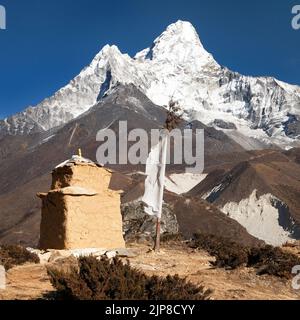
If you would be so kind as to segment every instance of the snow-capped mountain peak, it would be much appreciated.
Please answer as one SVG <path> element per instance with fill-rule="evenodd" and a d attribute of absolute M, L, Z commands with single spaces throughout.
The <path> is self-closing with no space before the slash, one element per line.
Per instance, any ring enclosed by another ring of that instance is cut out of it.
<path fill-rule="evenodd" d="M 244 76 L 220 66 L 204 48 L 195 29 L 189 22 L 179 21 L 172 24 L 146 49 L 138 53 L 132 58 L 126 54 L 122 54 L 116 46 L 106 45 L 95 57 L 89 65 L 85 68 L 67 85 L 35 107 L 31 107 L 22 112 L 4 120 L 0 121 L 0 136 L 8 134 L 26 134 L 38 131 L 46 131 L 68 122 L 86 111 L 105 96 L 110 94 L 111 90 L 119 84 L 133 84 L 157 105 L 165 105 L 172 99 L 178 101 L 185 111 L 186 117 L 199 120 L 210 125 L 223 124 L 218 128 L 224 131 L 239 143 L 251 145 L 254 149 L 257 144 L 249 142 L 249 138 L 266 143 L 274 143 L 284 147 L 289 147 L 298 143 L 300 135 L 300 90 L 298 86 L 293 86 L 269 77 L 263 77 L 259 78 Z"/>
<path fill-rule="evenodd" d="M 204 49 L 202 45 L 198 35 L 191 23 L 184 21 L 179 21 L 173 24 L 172 24 L 157 38 L 156 38 L 151 47 L 144 50 L 139 53 L 134 57 L 137 59 L 141 59 L 146 60 L 146 59 L 158 61 L 173 61 L 180 64 L 183 64 L 192 59 L 192 58 L 201 60 L 203 64 L 207 63 L 206 59 L 210 59 L 211 55 Z"/>

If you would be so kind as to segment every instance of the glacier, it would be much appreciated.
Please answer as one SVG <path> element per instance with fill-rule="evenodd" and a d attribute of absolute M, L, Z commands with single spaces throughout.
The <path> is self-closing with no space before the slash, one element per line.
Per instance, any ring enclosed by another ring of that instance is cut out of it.
<path fill-rule="evenodd" d="M 68 84 L 55 93 L 52 97 L 46 99 L 36 106 L 30 106 L 22 112 L 0 121 L 0 137 L 9 134 L 20 135 L 52 130 L 59 126 L 63 125 L 87 111 L 97 103 L 109 95 L 115 87 L 121 84 L 133 84 L 151 100 L 156 104 L 162 106 L 167 105 L 170 100 L 178 101 L 182 108 L 187 119 L 200 121 L 207 125 L 216 126 L 217 130 L 222 130 L 239 143 L 249 149 L 259 148 L 260 144 L 272 146 L 276 145 L 286 149 L 300 145 L 300 87 L 288 84 L 271 77 L 258 77 L 244 76 L 218 64 L 210 53 L 205 50 L 195 29 L 190 22 L 178 21 L 169 26 L 149 47 L 137 53 L 134 57 L 121 53 L 118 47 L 107 45 L 98 53 L 89 65 L 85 68 Z M 220 120 L 231 125 L 221 128 L 217 126 Z"/>

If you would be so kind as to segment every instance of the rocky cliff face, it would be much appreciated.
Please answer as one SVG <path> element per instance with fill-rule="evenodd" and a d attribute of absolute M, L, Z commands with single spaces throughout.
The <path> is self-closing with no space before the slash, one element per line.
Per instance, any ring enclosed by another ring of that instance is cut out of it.
<path fill-rule="evenodd" d="M 227 122 L 235 125 L 230 128 L 221 128 L 230 134 L 234 131 L 249 138 L 254 138 L 269 144 L 274 143 L 284 147 L 289 147 L 299 144 L 300 87 L 290 85 L 269 77 L 261 77 L 257 78 L 244 76 L 220 66 L 204 48 L 193 26 L 188 22 L 178 21 L 167 28 L 153 43 L 150 47 L 138 53 L 133 59 L 126 54 L 122 54 L 116 46 L 105 46 L 95 57 L 89 66 L 82 70 L 78 76 L 51 97 L 43 101 L 38 105 L 27 109 L 21 113 L 0 121 L 0 136 L 8 134 L 26 134 L 35 132 L 46 131 L 66 123 L 80 115 L 89 109 L 105 96 L 109 95 L 113 88 L 121 84 L 133 84 L 157 105 L 166 105 L 170 99 L 177 100 L 183 108 L 188 119 L 200 120 L 206 124 L 211 124 L 217 119 L 222 119 Z"/>

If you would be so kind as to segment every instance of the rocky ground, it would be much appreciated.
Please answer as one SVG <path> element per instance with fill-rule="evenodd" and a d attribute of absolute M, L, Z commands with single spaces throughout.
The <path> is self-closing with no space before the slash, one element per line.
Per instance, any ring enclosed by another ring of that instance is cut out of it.
<path fill-rule="evenodd" d="M 244 268 L 231 271 L 213 268 L 209 262 L 214 259 L 205 252 L 188 248 L 183 244 L 179 243 L 163 244 L 160 254 L 151 251 L 151 247 L 143 244 L 133 244 L 129 246 L 136 255 L 128 259 L 133 267 L 137 268 L 145 272 L 146 274 L 164 276 L 168 274 L 177 274 L 188 279 L 195 284 L 202 285 L 213 290 L 211 299 L 234 300 L 256 299 L 265 300 L 292 300 L 300 299 L 300 292 L 292 289 L 291 282 L 270 276 L 256 276 L 254 269 Z M 53 290 L 47 275 L 46 266 L 55 264 L 67 266 L 68 264 L 72 263 L 72 259 L 59 256 L 50 263 L 35 265 L 30 264 L 13 268 L 7 274 L 7 290 L 0 290 L 0 299 L 9 300 L 23 300 L 42 299 L 43 295 Z"/>

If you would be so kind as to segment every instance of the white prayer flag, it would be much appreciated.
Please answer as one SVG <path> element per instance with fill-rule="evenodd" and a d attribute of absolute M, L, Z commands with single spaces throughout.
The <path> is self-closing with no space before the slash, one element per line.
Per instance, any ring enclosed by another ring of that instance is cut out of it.
<path fill-rule="evenodd" d="M 165 178 L 166 160 L 167 156 L 168 138 L 168 134 L 164 132 L 161 136 L 160 142 L 152 148 L 146 163 L 146 175 L 147 177 L 145 181 L 145 191 L 144 195 L 142 199 L 145 205 L 145 212 L 151 216 L 155 216 L 161 218 L 162 211 L 163 197 Z"/>

